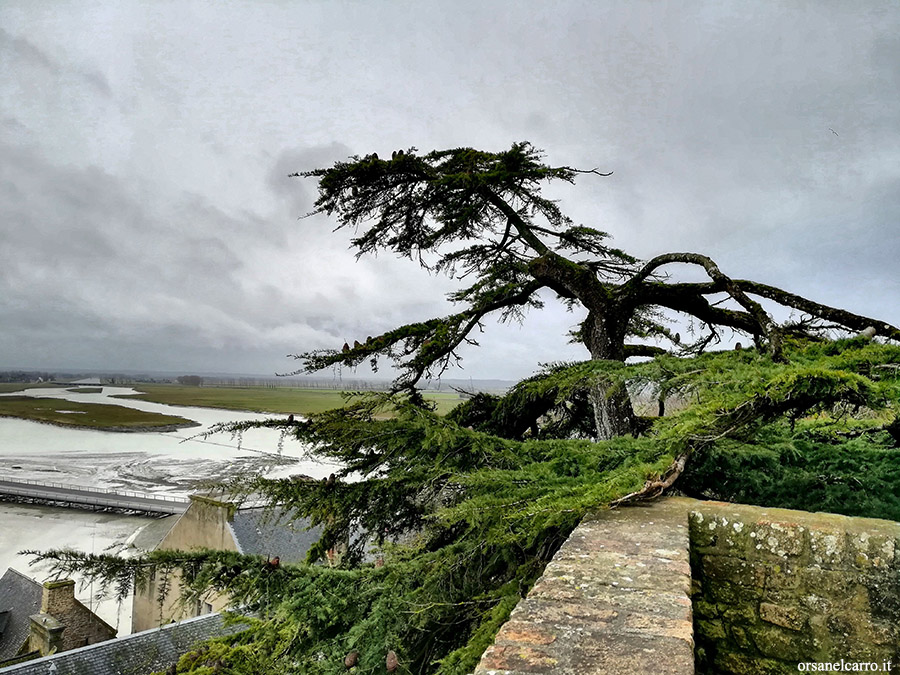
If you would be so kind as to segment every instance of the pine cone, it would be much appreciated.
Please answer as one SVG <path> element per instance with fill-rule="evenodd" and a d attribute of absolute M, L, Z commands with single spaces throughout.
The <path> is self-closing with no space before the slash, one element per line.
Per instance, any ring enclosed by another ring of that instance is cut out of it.
<path fill-rule="evenodd" d="M 396 671 L 399 666 L 399 662 L 398 658 L 396 654 L 392 649 L 386 654 L 386 668 L 388 673 L 392 673 Z"/>
<path fill-rule="evenodd" d="M 344 663 L 345 668 L 350 669 L 357 665 L 358 661 L 359 653 L 357 650 L 352 650 L 345 656 Z"/>

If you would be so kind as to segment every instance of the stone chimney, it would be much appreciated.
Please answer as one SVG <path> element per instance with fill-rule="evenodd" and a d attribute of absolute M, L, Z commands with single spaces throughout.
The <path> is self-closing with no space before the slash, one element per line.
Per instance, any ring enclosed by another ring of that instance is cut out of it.
<path fill-rule="evenodd" d="M 67 614 L 72 610 L 76 603 L 75 594 L 75 580 L 67 579 L 59 581 L 48 581 L 43 584 L 43 589 L 41 605 L 41 613 L 59 617 Z"/>
<path fill-rule="evenodd" d="M 31 633 L 29 637 L 29 646 L 31 650 L 38 651 L 43 655 L 64 651 L 114 638 L 116 633 L 115 629 L 107 624 L 76 599 L 75 594 L 75 582 L 69 578 L 65 580 L 45 582 L 43 586 L 40 613 L 31 616 Z"/>
<path fill-rule="evenodd" d="M 63 639 L 62 634 L 66 627 L 52 616 L 43 613 L 30 616 L 30 624 L 29 647 L 30 651 L 38 651 L 43 657 L 61 650 L 63 645 Z"/>
<path fill-rule="evenodd" d="M 64 649 L 63 632 L 66 628 L 66 624 L 59 619 L 72 610 L 75 604 L 75 582 L 69 579 L 60 581 L 50 581 L 43 584 L 41 604 L 41 614 L 30 615 L 30 627 L 29 646 L 32 651 L 39 651 L 42 657 Z"/>

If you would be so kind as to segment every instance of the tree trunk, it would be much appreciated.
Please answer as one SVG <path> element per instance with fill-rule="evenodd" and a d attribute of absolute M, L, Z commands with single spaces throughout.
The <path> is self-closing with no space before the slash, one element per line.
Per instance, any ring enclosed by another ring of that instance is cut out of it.
<path fill-rule="evenodd" d="M 608 440 L 618 436 L 635 434 L 635 417 L 630 397 L 625 387 L 608 379 L 604 379 L 592 386 L 589 395 L 594 411 L 597 440 Z M 583 340 L 593 360 L 602 360 L 625 361 L 624 343 L 628 322 L 628 317 L 608 307 L 599 312 L 590 311 L 582 327 Z"/>
<path fill-rule="evenodd" d="M 623 386 L 607 381 L 596 383 L 590 390 L 590 399 L 594 409 L 594 414 L 597 433 L 597 440 L 608 440 L 618 436 L 633 434 L 635 430 L 635 417 L 631 401 L 627 391 Z"/>

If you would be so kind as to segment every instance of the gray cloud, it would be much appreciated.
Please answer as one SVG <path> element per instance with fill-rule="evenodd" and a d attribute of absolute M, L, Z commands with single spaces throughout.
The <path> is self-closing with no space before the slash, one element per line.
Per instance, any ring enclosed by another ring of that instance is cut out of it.
<path fill-rule="evenodd" d="M 548 162 L 615 171 L 610 178 L 584 177 L 577 186 L 549 188 L 576 220 L 610 231 L 616 244 L 644 257 L 668 250 L 700 250 L 716 256 L 725 272 L 779 284 L 817 299 L 900 322 L 897 274 L 900 165 L 900 12 L 895 3 L 633 3 L 342 3 L 236 5 L 113 3 L 89 7 L 57 2 L 51 14 L 39 3 L 13 1 L 0 4 L 0 323 L 0 366 L 91 366 L 272 372 L 291 368 L 284 354 L 340 344 L 409 321 L 449 312 L 441 297 L 453 284 L 386 256 L 354 260 L 346 233 L 322 216 L 301 219 L 315 199 L 315 184 L 286 175 L 371 151 L 468 145 L 498 150 L 525 138 L 546 149 Z M 564 333 L 579 320 L 549 300 L 549 308 L 520 327 L 487 327 L 480 349 L 466 350 L 467 375 L 513 377 L 527 374 L 537 361 L 581 357 L 578 348 L 564 346 Z"/>
<path fill-rule="evenodd" d="M 89 85 L 94 94 L 105 96 L 112 95 L 110 85 L 105 76 L 98 70 L 70 63 L 62 63 L 58 62 L 23 36 L 12 36 L 0 27 L 0 54 L 4 55 L 3 62 L 23 64 L 43 71 L 55 79 L 72 76 Z"/>

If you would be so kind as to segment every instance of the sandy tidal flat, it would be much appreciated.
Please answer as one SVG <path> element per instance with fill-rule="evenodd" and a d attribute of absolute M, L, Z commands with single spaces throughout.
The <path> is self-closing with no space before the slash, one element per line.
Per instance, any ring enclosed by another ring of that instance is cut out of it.
<path fill-rule="evenodd" d="M 68 428 L 11 418 L 0 418 L 0 476 L 11 480 L 24 479 L 93 487 L 144 491 L 186 496 L 206 483 L 224 480 L 241 471 L 277 476 L 301 473 L 322 479 L 335 470 L 334 465 L 308 460 L 302 445 L 281 437 L 280 432 L 270 429 L 257 429 L 246 432 L 239 438 L 223 433 L 204 438 L 197 436 L 217 423 L 273 418 L 263 414 L 166 405 L 131 399 L 112 399 L 112 395 L 134 393 L 130 388 L 104 387 L 101 394 L 76 393 L 63 389 L 30 389 L 21 394 L 97 403 L 112 402 L 147 411 L 186 417 L 202 425 L 194 429 L 171 432 L 120 433 Z"/>

